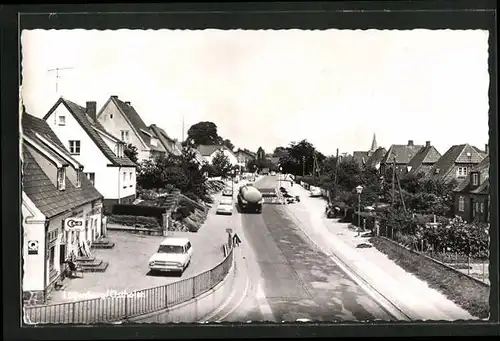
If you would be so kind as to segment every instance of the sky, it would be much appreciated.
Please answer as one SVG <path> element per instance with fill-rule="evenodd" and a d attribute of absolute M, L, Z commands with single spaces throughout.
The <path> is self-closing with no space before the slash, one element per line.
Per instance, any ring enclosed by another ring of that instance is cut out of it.
<path fill-rule="evenodd" d="M 183 116 L 186 133 L 191 125 L 203 120 L 216 123 L 220 135 L 231 140 L 235 146 L 256 151 L 260 145 L 268 153 L 278 146 L 288 146 L 290 142 L 306 139 L 325 155 L 333 155 L 338 147 L 340 153 L 369 149 L 375 132 L 378 145 L 387 148 L 392 144 L 405 144 L 410 140 L 422 145 L 429 140 L 442 154 L 454 144 L 469 143 L 483 149 L 488 140 L 488 31 L 472 30 L 315 30 L 78 30 L 24 30 L 21 37 L 22 71 L 22 97 L 28 113 L 40 117 L 44 116 L 60 96 L 84 106 L 87 101 L 97 101 L 98 111 L 112 94 L 125 101 L 130 101 L 147 125 L 156 124 L 174 138 L 182 139 Z M 61 72 L 56 93 L 56 74 L 49 69 L 71 67 Z"/>

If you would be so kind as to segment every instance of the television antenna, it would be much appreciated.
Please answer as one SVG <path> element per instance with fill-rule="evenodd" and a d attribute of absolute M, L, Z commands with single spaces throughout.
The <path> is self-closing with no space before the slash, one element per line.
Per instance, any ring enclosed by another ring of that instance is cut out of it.
<path fill-rule="evenodd" d="M 56 74 L 55 86 L 56 88 L 56 93 L 58 93 L 58 86 L 59 80 L 61 77 L 59 73 L 59 71 L 64 70 L 75 69 L 72 67 L 64 67 L 60 68 L 55 68 L 47 70 L 49 72 L 55 72 Z"/>

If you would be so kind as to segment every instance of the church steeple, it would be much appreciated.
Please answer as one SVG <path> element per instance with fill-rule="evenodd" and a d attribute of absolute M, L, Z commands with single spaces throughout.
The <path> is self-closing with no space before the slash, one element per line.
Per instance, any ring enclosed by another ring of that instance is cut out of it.
<path fill-rule="evenodd" d="M 376 136 L 374 132 L 372 144 L 371 145 L 370 152 L 374 153 L 373 152 L 378 148 L 376 138 Z"/>

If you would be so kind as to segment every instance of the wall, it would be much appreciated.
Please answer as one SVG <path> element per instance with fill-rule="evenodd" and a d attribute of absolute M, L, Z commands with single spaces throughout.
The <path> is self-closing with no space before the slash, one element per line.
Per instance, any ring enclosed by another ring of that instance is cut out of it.
<path fill-rule="evenodd" d="M 46 252 L 45 245 L 45 218 L 41 213 L 30 201 L 26 202 L 25 195 L 23 195 L 22 210 L 23 244 L 23 259 L 23 278 L 22 283 L 23 291 L 43 291 L 45 287 L 44 278 L 44 257 Z M 38 254 L 34 255 L 28 255 L 28 242 L 33 240 L 38 241 Z"/>
<path fill-rule="evenodd" d="M 479 202 L 479 210 L 480 208 L 480 204 L 483 203 L 483 212 L 476 211 L 475 216 L 480 222 L 487 222 L 488 214 L 488 196 L 484 195 L 471 195 L 467 193 L 454 193 L 454 209 L 455 215 L 459 216 L 467 222 L 471 222 L 472 212 L 476 208 L 472 206 L 475 202 Z M 464 211 L 462 212 L 458 210 L 459 196 L 464 196 Z M 470 202 L 472 198 L 472 203 Z"/>
<path fill-rule="evenodd" d="M 468 221 L 470 216 L 470 195 L 467 193 L 454 193 L 454 213 L 459 216 L 466 221 Z M 464 199 L 464 209 L 463 211 L 459 211 L 459 198 L 462 196 Z"/>
<path fill-rule="evenodd" d="M 95 173 L 95 188 L 106 198 L 116 198 L 116 188 L 118 185 L 113 185 L 114 181 L 112 177 L 109 177 L 111 172 L 107 166 L 110 162 L 78 123 L 62 103 L 46 121 L 58 137 L 65 145 L 67 150 L 69 150 L 69 140 L 81 140 L 80 155 L 73 155 L 74 158 L 84 166 L 83 172 L 88 173 Z M 66 126 L 58 126 L 55 121 L 56 117 L 61 114 L 66 116 Z"/>
<path fill-rule="evenodd" d="M 109 101 L 102 111 L 98 117 L 98 120 L 101 124 L 106 130 L 107 132 L 121 140 L 121 130 L 129 130 L 129 135 L 127 143 L 134 145 L 138 151 L 138 156 L 139 160 L 148 159 L 149 157 L 149 148 L 147 148 L 135 133 L 133 129 L 129 124 L 113 101 Z"/>

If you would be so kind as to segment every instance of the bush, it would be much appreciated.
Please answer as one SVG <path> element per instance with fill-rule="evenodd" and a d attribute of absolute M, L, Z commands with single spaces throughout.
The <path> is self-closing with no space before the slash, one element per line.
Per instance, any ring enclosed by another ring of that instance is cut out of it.
<path fill-rule="evenodd" d="M 209 195 L 206 195 L 202 197 L 202 200 L 207 203 L 212 204 L 214 203 L 214 199 Z"/>
<path fill-rule="evenodd" d="M 109 222 L 112 223 L 129 226 L 134 226 L 138 224 L 144 225 L 144 227 L 149 228 L 158 229 L 160 226 L 156 218 L 152 217 L 142 216 L 120 215 L 111 215 L 109 218 Z"/>
<path fill-rule="evenodd" d="M 167 211 L 164 207 L 159 207 L 143 205 L 123 204 L 117 204 L 113 206 L 112 213 L 114 215 L 123 215 L 138 216 L 155 217 L 160 223 L 162 219 L 162 215 Z"/>
<path fill-rule="evenodd" d="M 180 214 L 181 218 L 182 219 L 183 219 L 189 216 L 192 212 L 189 207 L 185 206 L 181 206 L 177 208 L 177 212 Z"/>

